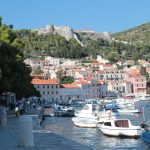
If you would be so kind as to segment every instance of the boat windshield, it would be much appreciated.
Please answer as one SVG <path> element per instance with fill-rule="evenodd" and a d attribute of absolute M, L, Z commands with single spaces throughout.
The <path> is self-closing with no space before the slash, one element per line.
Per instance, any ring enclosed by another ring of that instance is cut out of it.
<path fill-rule="evenodd" d="M 118 127 L 129 128 L 129 124 L 128 120 L 116 120 L 115 122 L 115 126 Z"/>
<path fill-rule="evenodd" d="M 111 122 L 105 122 L 104 125 L 107 126 L 111 126 Z"/>

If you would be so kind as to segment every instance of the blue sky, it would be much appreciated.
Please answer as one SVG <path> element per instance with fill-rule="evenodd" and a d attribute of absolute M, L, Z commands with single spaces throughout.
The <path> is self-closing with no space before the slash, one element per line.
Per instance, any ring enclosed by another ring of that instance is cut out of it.
<path fill-rule="evenodd" d="M 15 29 L 32 28 L 30 29 L 37 28 L 41 28 L 48 24 L 67 26 L 69 26 L 75 29 L 88 29 L 95 30 L 99 32 L 103 31 L 107 31 L 112 33 L 122 31 L 139 25 L 150 21 L 150 0 L 0 0 L 0 14 L 3 18 L 3 22 L 7 24 L 13 24 Z"/>

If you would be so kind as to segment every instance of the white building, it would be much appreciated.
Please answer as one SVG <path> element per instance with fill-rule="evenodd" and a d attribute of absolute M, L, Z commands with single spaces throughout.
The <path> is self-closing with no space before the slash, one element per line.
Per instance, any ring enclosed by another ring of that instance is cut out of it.
<path fill-rule="evenodd" d="M 77 99 L 75 100 L 83 99 L 83 97 L 82 92 L 80 87 L 74 84 L 61 84 L 60 87 L 59 93 L 60 97 L 60 101 L 63 102 L 69 102 L 67 101 L 72 100 Z"/>
<path fill-rule="evenodd" d="M 59 58 L 55 58 L 50 56 L 46 56 L 45 59 L 47 62 L 48 60 L 49 65 L 56 66 L 60 66 L 61 64 L 61 59 Z"/>
<path fill-rule="evenodd" d="M 117 70 L 110 70 L 104 71 L 103 75 L 103 79 L 110 80 L 120 80 L 124 79 L 125 75 L 124 71 L 123 70 L 119 70 L 115 69 Z"/>
<path fill-rule="evenodd" d="M 31 83 L 33 84 L 37 91 L 39 91 L 41 95 L 41 98 L 46 100 L 47 101 L 59 101 L 60 99 L 59 92 L 60 86 L 58 82 L 57 81 L 57 80 L 52 79 L 48 80 L 38 79 L 33 79 Z"/>
<path fill-rule="evenodd" d="M 76 66 L 79 61 L 75 60 L 74 60 L 67 59 L 63 61 L 61 65 L 62 66 L 66 67 L 69 66 L 69 67 L 72 66 L 74 66 L 72 67 Z"/>
<path fill-rule="evenodd" d="M 132 83 L 124 80 L 120 81 L 119 80 L 115 81 L 108 80 L 110 81 L 106 82 L 108 83 L 108 90 L 109 96 L 114 96 L 115 93 L 120 93 L 127 94 L 132 93 Z"/>

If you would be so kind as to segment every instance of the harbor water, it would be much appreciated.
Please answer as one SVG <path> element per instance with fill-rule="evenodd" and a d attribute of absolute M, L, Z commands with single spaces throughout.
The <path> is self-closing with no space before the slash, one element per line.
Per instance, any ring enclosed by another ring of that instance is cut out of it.
<path fill-rule="evenodd" d="M 110 137 L 103 135 L 98 128 L 81 128 L 74 126 L 74 124 L 72 122 L 71 117 L 46 117 L 46 118 L 43 124 L 43 127 L 39 128 L 36 129 L 39 130 L 44 130 L 48 132 L 50 132 L 65 138 L 72 140 L 81 145 L 85 145 L 86 146 L 91 150 L 118 150 L 116 149 L 126 150 L 130 149 L 131 150 L 148 150 L 150 149 L 149 145 L 148 145 L 141 140 L 140 138 L 136 139 L 126 138 Z M 144 110 L 144 113 L 136 114 L 125 114 L 118 117 L 124 118 L 126 118 L 130 119 L 133 125 L 138 125 L 144 121 L 150 121 L 150 102 L 139 102 L 135 105 L 138 107 L 140 107 L 140 109 Z"/>

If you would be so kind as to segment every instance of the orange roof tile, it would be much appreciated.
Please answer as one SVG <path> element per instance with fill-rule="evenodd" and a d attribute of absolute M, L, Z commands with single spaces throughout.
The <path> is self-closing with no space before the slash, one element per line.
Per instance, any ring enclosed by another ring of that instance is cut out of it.
<path fill-rule="evenodd" d="M 61 84 L 60 86 L 64 88 L 79 88 L 77 85 L 73 84 Z"/>
<path fill-rule="evenodd" d="M 112 65 L 110 64 L 103 64 L 104 67 L 112 67 Z"/>
<path fill-rule="evenodd" d="M 135 69 L 131 70 L 131 75 L 140 75 L 140 73 L 138 69 Z"/>
<path fill-rule="evenodd" d="M 103 84 L 103 80 L 98 80 L 99 85 L 100 84 Z"/>
<path fill-rule="evenodd" d="M 57 80 L 53 79 L 46 80 L 40 79 L 32 79 L 31 83 L 34 84 L 59 84 Z"/>
<path fill-rule="evenodd" d="M 88 81 L 92 81 L 94 79 L 91 77 L 85 77 L 84 79 Z"/>
<path fill-rule="evenodd" d="M 33 74 L 30 76 L 35 77 L 41 77 L 45 75 L 41 74 Z"/>

